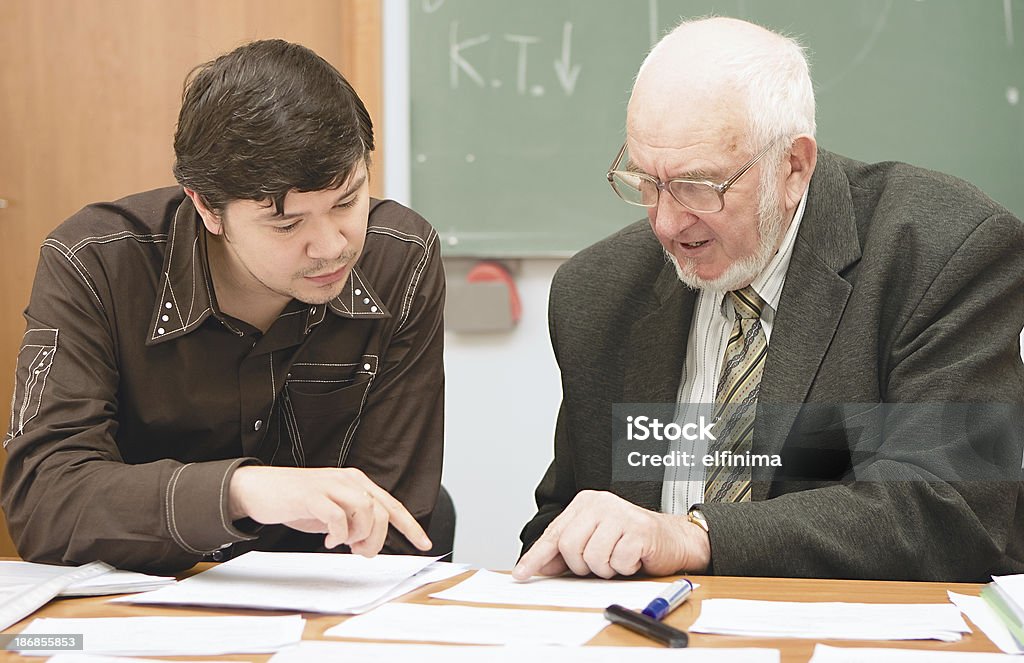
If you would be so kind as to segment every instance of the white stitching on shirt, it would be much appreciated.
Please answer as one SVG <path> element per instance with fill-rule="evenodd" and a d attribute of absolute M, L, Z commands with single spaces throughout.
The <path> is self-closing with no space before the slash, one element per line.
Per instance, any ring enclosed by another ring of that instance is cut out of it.
<path fill-rule="evenodd" d="M 93 236 L 83 238 L 68 250 L 73 254 L 77 254 L 84 247 L 94 243 L 108 243 L 123 239 L 134 238 L 140 242 L 149 243 L 157 243 L 166 242 L 168 236 L 166 233 L 148 234 L 139 234 L 126 230 L 102 236 Z"/>
<path fill-rule="evenodd" d="M 402 299 L 402 306 L 399 313 L 396 331 L 401 330 L 406 321 L 411 310 L 411 303 L 413 294 L 418 284 L 430 255 L 430 252 L 436 232 L 432 227 L 428 233 L 426 239 L 384 226 L 373 226 L 366 231 L 389 236 L 399 240 L 417 244 L 421 246 L 424 250 L 411 278 Z"/>
<path fill-rule="evenodd" d="M 174 499 L 173 495 L 175 491 L 178 478 L 185 468 L 191 465 L 191 463 L 180 466 L 176 469 L 168 483 L 165 499 L 168 527 L 170 533 L 173 539 L 183 548 L 189 552 L 196 554 L 203 554 L 203 551 L 194 548 L 187 544 L 182 537 L 176 526 L 176 519 L 174 513 Z"/>
<path fill-rule="evenodd" d="M 343 441 L 336 463 L 336 467 L 341 467 L 347 454 L 353 438 L 360 422 L 362 414 L 368 395 L 371 390 L 376 374 L 372 373 L 367 381 L 358 410 L 345 435 Z M 363 355 L 369 357 L 374 357 L 376 366 L 379 362 L 379 358 L 375 355 Z"/>
<path fill-rule="evenodd" d="M 341 363 L 315 363 L 299 362 L 295 362 L 291 365 L 296 366 L 316 366 L 337 367 L 341 367 L 356 366 L 361 364 L 366 362 Z"/>
<path fill-rule="evenodd" d="M 196 278 L 196 271 L 198 262 L 198 249 L 199 237 L 197 236 L 193 243 L 191 261 L 192 272 L 191 287 L 191 298 L 187 317 L 185 321 L 186 325 L 192 321 L 192 314 L 195 308 L 196 292 L 197 279 Z"/>
<path fill-rule="evenodd" d="M 302 446 L 301 437 L 297 421 L 291 401 L 288 392 L 284 391 L 281 411 L 285 426 L 292 444 L 291 445 L 292 457 L 296 467 L 304 467 L 305 463 L 304 452 Z"/>
<path fill-rule="evenodd" d="M 277 393 L 276 386 L 276 382 L 274 373 L 273 356 L 273 352 L 269 352 L 269 357 L 270 371 L 272 394 L 272 398 L 271 409 L 273 409 L 273 403 L 276 398 Z"/>
<path fill-rule="evenodd" d="M 397 330 L 401 329 L 407 321 L 412 305 L 413 293 L 417 288 L 430 256 L 430 249 L 433 245 L 432 241 L 430 245 L 425 247 L 420 263 L 417 266 L 406 292 L 403 302 L 402 312 L 399 317 L 399 321 L 397 326 Z M 433 238 L 434 232 L 431 231 L 429 239 Z"/>
<path fill-rule="evenodd" d="M 67 247 L 57 240 L 49 238 L 43 242 L 43 247 L 49 247 L 54 249 L 63 256 L 79 274 L 84 284 L 89 288 L 99 305 L 101 310 L 105 312 L 103 303 L 91 282 L 91 274 L 87 278 L 88 270 L 78 263 L 82 262 L 72 255 Z"/>
<path fill-rule="evenodd" d="M 59 330 L 52 328 L 34 328 L 26 331 L 23 335 L 23 344 L 19 350 L 16 366 L 16 383 L 11 399 L 11 419 L 9 428 L 3 443 L 4 448 L 16 437 L 24 432 L 24 426 L 37 415 L 40 409 L 48 375 L 54 361 L 58 347 Z M 18 370 L 22 364 L 21 351 L 26 348 L 38 348 L 39 350 L 25 368 L 28 372 L 22 392 L 23 400 L 20 408 L 17 407 L 16 399 L 18 391 Z M 24 342 L 31 332 L 53 332 L 51 343 L 38 344 Z M 51 351 L 45 354 L 45 367 L 41 361 L 37 366 L 36 362 L 42 352 L 47 349 Z M 26 413 L 31 407 L 33 399 L 35 403 L 35 411 L 26 418 Z M 36 385 L 41 378 L 42 384 L 36 392 Z M 37 393 L 37 398 L 33 398 L 33 392 Z"/>
<path fill-rule="evenodd" d="M 235 463 L 231 464 L 225 471 L 223 476 L 219 493 L 218 507 L 221 523 L 228 535 L 234 538 L 238 538 L 229 526 L 226 518 L 225 509 L 223 508 L 224 502 L 224 495 L 229 474 L 243 462 L 241 458 Z"/>
<path fill-rule="evenodd" d="M 368 228 L 367 232 L 389 235 L 397 239 L 415 243 L 426 248 L 425 242 L 430 240 L 429 233 L 427 238 L 422 238 L 416 235 L 409 234 L 389 227 L 376 225 Z"/>

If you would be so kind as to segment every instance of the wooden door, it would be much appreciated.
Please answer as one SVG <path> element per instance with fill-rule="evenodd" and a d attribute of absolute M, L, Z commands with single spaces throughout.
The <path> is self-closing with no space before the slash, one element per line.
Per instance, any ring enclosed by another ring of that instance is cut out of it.
<path fill-rule="evenodd" d="M 16 355 L 24 329 L 23 309 L 26 305 L 41 241 L 54 226 L 86 204 L 174 183 L 172 142 L 184 77 L 191 68 L 252 39 L 278 37 L 309 46 L 345 74 L 366 103 L 376 125 L 377 147 L 370 191 L 378 195 L 382 180 L 381 31 L 380 0 L 0 0 L 0 201 L 0 271 L 0 403 L 4 404 L 1 430 L 6 431 Z M 0 512 L 0 555 L 15 555 Z"/>

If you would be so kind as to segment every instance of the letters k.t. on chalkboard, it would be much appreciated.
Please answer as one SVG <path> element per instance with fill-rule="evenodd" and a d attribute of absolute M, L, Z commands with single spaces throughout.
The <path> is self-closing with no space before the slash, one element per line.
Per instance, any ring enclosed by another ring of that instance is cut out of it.
<path fill-rule="evenodd" d="M 566 256 L 643 216 L 617 199 L 605 181 L 606 170 L 624 138 L 625 109 L 634 74 L 652 43 L 681 19 L 715 14 L 747 19 L 797 37 L 809 50 L 818 103 L 819 145 L 862 161 L 901 160 L 964 177 L 1019 215 L 1024 214 L 1024 43 L 1024 0 L 621 0 L 409 0 L 410 36 L 412 205 L 439 229 L 446 256 Z"/>

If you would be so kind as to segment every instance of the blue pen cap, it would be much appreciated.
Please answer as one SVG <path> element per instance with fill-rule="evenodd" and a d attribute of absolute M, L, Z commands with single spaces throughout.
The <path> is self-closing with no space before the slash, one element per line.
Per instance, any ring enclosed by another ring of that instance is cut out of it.
<path fill-rule="evenodd" d="M 668 601 L 659 597 L 651 601 L 642 611 L 643 614 L 656 620 L 661 620 L 670 612 L 670 605 Z"/>

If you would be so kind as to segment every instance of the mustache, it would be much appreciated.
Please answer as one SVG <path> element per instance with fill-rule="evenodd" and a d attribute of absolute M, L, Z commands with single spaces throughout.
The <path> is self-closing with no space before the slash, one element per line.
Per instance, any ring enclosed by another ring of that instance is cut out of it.
<path fill-rule="evenodd" d="M 352 263 L 355 259 L 357 254 L 355 251 L 346 251 L 335 261 L 321 261 L 316 263 L 300 273 L 301 277 L 321 276 L 333 273 Z"/>

